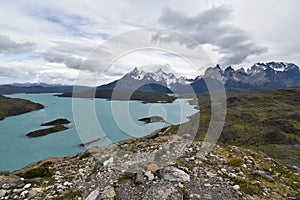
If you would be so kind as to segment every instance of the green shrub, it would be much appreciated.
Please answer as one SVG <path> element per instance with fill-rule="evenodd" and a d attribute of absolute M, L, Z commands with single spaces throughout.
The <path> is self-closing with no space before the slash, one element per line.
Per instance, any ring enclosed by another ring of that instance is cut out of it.
<path fill-rule="evenodd" d="M 81 160 L 85 158 L 87 158 L 91 156 L 91 153 L 90 152 L 86 152 L 82 154 L 81 154 L 79 158 L 79 160 Z"/>
<path fill-rule="evenodd" d="M 53 171 L 49 169 L 49 166 L 53 163 L 51 162 L 46 162 L 36 168 L 30 169 L 24 172 L 18 173 L 17 175 L 26 179 L 37 178 L 35 177 L 49 178 L 54 175 Z"/>
<path fill-rule="evenodd" d="M 127 180 L 132 180 L 130 181 L 135 182 L 136 178 L 136 174 L 135 173 L 125 172 L 126 173 L 117 180 L 121 183 L 122 183 L 126 181 Z"/>
<path fill-rule="evenodd" d="M 237 167 L 240 167 L 243 163 L 244 165 L 244 160 L 240 158 L 233 158 L 229 160 L 228 159 L 228 163 L 232 166 Z"/>
<path fill-rule="evenodd" d="M 81 193 L 78 191 L 70 191 L 67 193 L 63 195 L 65 196 L 59 197 L 54 198 L 54 200 L 69 200 L 76 199 L 76 197 L 81 196 Z"/>

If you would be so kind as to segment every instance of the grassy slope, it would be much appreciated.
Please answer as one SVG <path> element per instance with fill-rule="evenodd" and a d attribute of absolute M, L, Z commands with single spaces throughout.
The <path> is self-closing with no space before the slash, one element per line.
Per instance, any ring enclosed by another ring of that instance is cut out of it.
<path fill-rule="evenodd" d="M 227 114 L 224 128 L 219 141 L 220 144 L 227 144 L 243 146 L 262 151 L 268 154 L 272 157 L 283 162 L 295 165 L 300 166 L 300 87 L 281 89 L 267 92 L 265 91 L 257 91 L 262 94 L 253 94 L 256 91 L 229 90 L 227 93 Z M 197 131 L 197 140 L 203 140 L 207 130 L 208 124 L 210 120 L 210 101 L 207 94 L 203 94 L 199 96 L 199 104 L 201 112 L 200 122 L 200 126 Z M 186 129 L 192 126 L 189 124 L 199 121 L 196 116 L 193 116 L 190 122 L 182 125 L 181 128 Z M 174 133 L 178 130 L 178 125 L 171 128 Z M 245 95 L 247 92 L 251 94 Z"/>
<path fill-rule="evenodd" d="M 5 117 L 10 116 L 26 113 L 34 110 L 38 110 L 44 108 L 44 106 L 40 104 L 32 102 L 31 101 L 17 98 L 10 98 L 0 95 L 0 120 L 3 120 Z"/>

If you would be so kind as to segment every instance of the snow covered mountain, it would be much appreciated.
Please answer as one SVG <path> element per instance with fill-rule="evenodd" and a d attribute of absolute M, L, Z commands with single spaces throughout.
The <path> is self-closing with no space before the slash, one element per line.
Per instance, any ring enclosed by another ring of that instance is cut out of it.
<path fill-rule="evenodd" d="M 149 92 L 180 93 L 190 93 L 194 92 L 198 93 L 207 91 L 206 83 L 209 81 L 213 88 L 221 87 L 222 83 L 227 88 L 254 88 L 263 87 L 272 89 L 296 86 L 300 86 L 300 70 L 298 66 L 292 63 L 276 62 L 269 62 L 267 63 L 256 63 L 248 69 L 240 68 L 235 70 L 230 66 L 224 70 L 218 65 L 214 67 L 208 67 L 203 76 L 199 75 L 194 79 L 188 79 L 184 77 L 177 77 L 171 73 L 167 73 L 160 69 L 154 72 L 146 72 L 136 68 L 131 72 L 126 74 L 120 79 L 112 82 L 108 84 L 99 86 L 98 88 L 107 89 L 132 90 L 137 90 Z"/>
<path fill-rule="evenodd" d="M 126 74 L 120 79 L 104 85 L 99 86 L 98 88 L 105 89 L 129 90 L 138 90 L 146 92 L 153 92 L 178 93 L 177 89 L 183 86 L 188 85 L 193 81 L 184 77 L 177 77 L 172 73 L 167 73 L 160 69 L 154 72 L 146 72 L 137 68 Z"/>
<path fill-rule="evenodd" d="M 224 84 L 225 88 L 257 88 L 261 87 L 273 89 L 280 88 L 296 86 L 300 86 L 300 70 L 298 66 L 292 63 L 276 62 L 269 62 L 267 63 L 256 63 L 246 70 L 244 68 L 240 68 L 236 70 L 230 66 L 223 70 L 221 69 L 219 65 L 207 69 L 203 77 L 197 77 L 191 84 L 191 86 L 196 93 L 208 91 L 207 90 L 206 82 L 208 81 L 216 88 L 222 86 L 219 84 Z"/>
<path fill-rule="evenodd" d="M 243 88 L 259 87 L 276 88 L 296 86 L 300 86 L 300 71 L 298 66 L 294 64 L 290 63 L 276 62 L 271 62 L 267 63 L 255 63 L 252 67 L 245 71 L 243 67 L 238 70 L 226 69 L 223 74 L 225 82 L 224 81 L 226 87 Z"/>
<path fill-rule="evenodd" d="M 10 85 L 18 87 L 38 87 L 38 86 L 47 88 L 48 87 L 56 87 L 65 86 L 61 84 L 50 84 L 38 81 L 37 82 L 33 82 L 19 83 L 14 83 L 10 84 Z"/>

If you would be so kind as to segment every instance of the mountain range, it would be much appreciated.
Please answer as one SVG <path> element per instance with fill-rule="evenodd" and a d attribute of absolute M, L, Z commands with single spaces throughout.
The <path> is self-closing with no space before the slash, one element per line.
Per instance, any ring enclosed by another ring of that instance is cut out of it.
<path fill-rule="evenodd" d="M 136 90 L 146 92 L 157 92 L 172 93 L 177 92 L 180 87 L 186 86 L 192 83 L 193 79 L 189 79 L 182 77 L 177 78 L 173 73 L 167 73 L 160 69 L 154 72 L 147 72 L 140 70 L 136 67 L 134 70 L 126 74 L 120 79 L 116 80 L 112 82 L 98 87 L 100 89 L 109 89 L 126 90 L 130 90 L 134 91 Z"/>
<path fill-rule="evenodd" d="M 71 85 L 70 85 L 50 84 L 42 82 L 35 82 L 31 83 L 16 83 L 0 85 L 0 94 L 5 94 L 24 93 L 61 93 L 68 92 L 73 90 L 73 86 Z M 84 86 L 77 86 L 76 88 L 80 90 L 86 90 L 90 89 L 90 87 Z"/>
<path fill-rule="evenodd" d="M 242 68 L 234 69 L 230 66 L 224 69 L 217 65 L 214 67 L 207 68 L 204 74 L 198 76 L 193 79 L 189 79 L 183 76 L 177 77 L 172 73 L 165 72 L 161 69 L 154 72 L 146 72 L 137 68 L 137 67 L 119 79 L 106 84 L 101 85 L 96 88 L 97 90 L 106 92 L 114 90 L 123 91 L 138 91 L 142 92 L 173 93 L 181 94 L 190 93 L 199 93 L 208 91 L 207 84 L 209 84 L 211 89 L 218 89 L 224 85 L 227 88 L 240 88 L 244 89 L 255 88 L 260 88 L 275 89 L 296 86 L 300 86 L 300 70 L 298 66 L 292 63 L 278 62 L 269 62 L 267 63 L 256 63 L 247 69 Z M 59 93 L 72 92 L 73 86 L 69 85 L 57 85 L 39 82 L 35 83 L 20 83 L 0 85 L 0 94 L 23 93 Z M 75 87 L 81 91 L 93 89 L 90 87 L 82 86 L 78 87 Z"/>
<path fill-rule="evenodd" d="M 149 92 L 181 93 L 189 93 L 193 92 L 198 93 L 208 91 L 206 83 L 209 83 L 214 88 L 219 88 L 222 84 L 227 88 L 267 88 L 272 89 L 296 86 L 300 86 L 300 70 L 298 66 L 292 63 L 276 62 L 270 62 L 266 63 L 256 63 L 246 70 L 244 68 L 234 69 L 230 66 L 223 71 L 218 64 L 214 67 L 207 68 L 203 76 L 200 75 L 193 79 L 188 79 L 184 77 L 177 77 L 172 73 L 167 73 L 160 69 L 155 72 L 146 72 L 134 67 L 134 70 L 126 74 L 121 78 L 105 85 L 98 86 L 97 88 L 102 89 L 134 90 Z"/>

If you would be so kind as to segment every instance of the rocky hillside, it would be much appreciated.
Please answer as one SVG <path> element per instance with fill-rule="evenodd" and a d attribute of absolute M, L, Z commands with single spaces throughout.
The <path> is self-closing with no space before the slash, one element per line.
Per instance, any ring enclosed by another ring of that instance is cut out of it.
<path fill-rule="evenodd" d="M 188 134 L 181 136 L 172 135 L 166 130 L 153 139 L 134 139 L 118 143 L 110 146 L 93 148 L 84 153 L 63 158 L 48 159 L 31 165 L 12 174 L 8 172 L 1 172 L 0 181 L 0 199 L 85 199 L 89 200 L 104 199 L 136 199 L 153 200 L 170 199 L 174 200 L 189 199 L 211 199 L 215 200 L 222 199 L 300 199 L 300 170 L 296 167 L 289 169 L 264 154 L 259 152 L 233 146 L 215 146 L 211 152 L 205 154 L 201 146 L 201 142 L 190 142 Z"/>
<path fill-rule="evenodd" d="M 262 151 L 277 160 L 285 164 L 300 166 L 300 87 L 289 88 L 274 90 L 253 90 L 229 89 L 226 91 L 227 95 L 227 111 L 225 123 L 222 133 L 218 141 L 221 144 L 228 144 L 241 146 Z M 197 135 L 196 139 L 200 141 L 203 140 L 206 134 L 210 120 L 210 99 L 208 93 L 203 93 L 198 96 L 198 100 L 190 102 L 199 105 L 201 112 L 200 125 L 197 131 Z M 192 116 L 191 121 L 180 126 L 180 128 L 187 131 L 189 130 L 193 123 L 199 123 L 198 116 Z M 169 131 L 176 133 L 179 127 L 173 125 Z"/>

